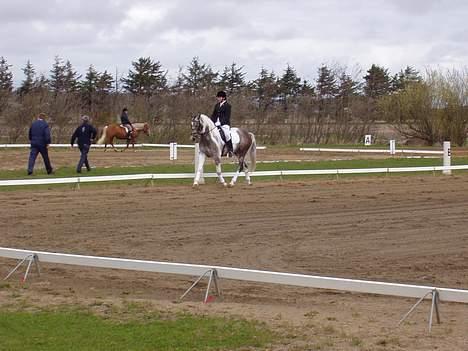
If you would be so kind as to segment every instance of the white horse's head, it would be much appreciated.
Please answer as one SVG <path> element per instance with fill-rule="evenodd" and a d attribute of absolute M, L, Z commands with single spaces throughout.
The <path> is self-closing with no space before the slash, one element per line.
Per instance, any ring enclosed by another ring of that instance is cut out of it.
<path fill-rule="evenodd" d="M 199 142 L 201 137 L 206 134 L 209 133 L 215 129 L 215 125 L 214 124 L 209 117 L 203 114 L 197 114 L 192 117 L 191 122 L 191 139 L 196 142 Z"/>

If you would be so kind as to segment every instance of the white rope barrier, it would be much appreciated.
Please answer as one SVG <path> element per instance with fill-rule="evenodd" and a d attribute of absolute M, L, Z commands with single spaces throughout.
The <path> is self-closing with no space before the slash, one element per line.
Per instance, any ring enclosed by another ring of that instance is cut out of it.
<path fill-rule="evenodd" d="M 9 180 L 0 180 L 0 186 L 40 185 L 84 183 L 114 181 L 139 180 L 174 179 L 194 179 L 194 173 L 166 173 L 152 174 L 147 174 L 118 175 L 106 176 L 89 176 L 58 178 L 21 179 Z M 430 172 L 460 170 L 468 170 L 468 165 L 457 165 L 455 166 L 436 166 L 414 167 L 376 168 L 346 169 L 299 170 L 258 171 L 254 171 L 250 176 L 260 177 L 269 176 L 286 176 L 309 175 L 329 175 L 352 174 L 392 173 L 409 172 Z M 217 178 L 217 173 L 205 173 L 204 178 Z M 233 177 L 235 172 L 226 172 L 222 175 Z"/>
<path fill-rule="evenodd" d="M 201 276 L 208 270 L 216 270 L 220 278 L 287 285 L 365 293 L 404 297 L 420 298 L 437 289 L 440 300 L 463 303 L 468 303 L 468 290 L 453 289 L 414 285 L 371 281 L 287 273 L 216 266 L 190 264 L 139 260 L 55 253 L 7 248 L 0 247 L 0 257 L 16 259 L 20 260 L 30 256 L 36 256 L 40 262 L 45 262 L 93 267 L 131 270 L 197 276 Z"/>

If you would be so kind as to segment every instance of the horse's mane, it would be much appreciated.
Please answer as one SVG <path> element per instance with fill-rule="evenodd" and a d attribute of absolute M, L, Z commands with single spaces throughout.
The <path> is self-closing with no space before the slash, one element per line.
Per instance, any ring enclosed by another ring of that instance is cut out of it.
<path fill-rule="evenodd" d="M 215 125 L 211 119 L 211 118 L 204 114 L 200 114 L 200 118 L 205 126 L 210 130 L 212 130 L 215 126 Z"/>

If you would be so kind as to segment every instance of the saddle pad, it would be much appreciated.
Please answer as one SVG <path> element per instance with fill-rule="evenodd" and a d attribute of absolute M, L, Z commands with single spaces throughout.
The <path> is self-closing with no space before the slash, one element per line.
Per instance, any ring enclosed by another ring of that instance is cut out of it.
<path fill-rule="evenodd" d="M 232 143 L 234 144 L 238 144 L 240 141 L 240 137 L 238 132 L 238 128 L 231 128 L 231 135 Z"/>

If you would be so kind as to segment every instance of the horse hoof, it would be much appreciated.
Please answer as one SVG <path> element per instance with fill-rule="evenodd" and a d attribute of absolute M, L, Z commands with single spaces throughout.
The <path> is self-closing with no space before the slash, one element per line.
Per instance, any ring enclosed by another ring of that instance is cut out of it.
<path fill-rule="evenodd" d="M 200 186 L 199 185 L 198 183 L 194 183 L 192 186 L 192 188 L 196 189 Z"/>
<path fill-rule="evenodd" d="M 227 183 L 222 183 L 223 187 L 226 188 L 227 187 Z"/>
<path fill-rule="evenodd" d="M 229 183 L 229 187 L 231 188 L 234 187 L 235 183 Z"/>

